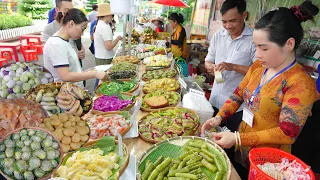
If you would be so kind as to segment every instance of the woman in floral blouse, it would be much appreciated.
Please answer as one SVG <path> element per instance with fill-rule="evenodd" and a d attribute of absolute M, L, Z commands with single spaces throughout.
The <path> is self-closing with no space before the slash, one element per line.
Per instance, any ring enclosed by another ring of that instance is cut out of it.
<path fill-rule="evenodd" d="M 303 29 L 300 23 L 311 19 L 318 13 L 319 9 L 313 5 L 311 1 L 304 1 L 301 5 L 290 8 L 281 7 L 269 12 L 257 22 L 253 35 L 253 40 L 256 46 L 256 57 L 258 60 L 251 67 L 237 89 L 233 93 L 220 110 L 216 117 L 208 120 L 202 127 L 202 134 L 226 120 L 235 113 L 243 102 L 246 106 L 244 113 L 243 120 L 237 132 L 230 132 L 214 133 L 213 141 L 224 148 L 230 148 L 236 145 L 237 150 L 234 155 L 233 163 L 238 171 L 239 166 L 242 172 L 239 173 L 242 179 L 247 179 L 249 163 L 248 156 L 250 149 L 257 147 L 271 147 L 280 149 L 289 152 L 291 151 L 291 146 L 299 134 L 311 112 L 312 106 L 316 99 L 317 94 L 316 85 L 313 79 L 306 73 L 301 65 L 296 62 L 295 51 L 299 45 L 303 37 Z"/>

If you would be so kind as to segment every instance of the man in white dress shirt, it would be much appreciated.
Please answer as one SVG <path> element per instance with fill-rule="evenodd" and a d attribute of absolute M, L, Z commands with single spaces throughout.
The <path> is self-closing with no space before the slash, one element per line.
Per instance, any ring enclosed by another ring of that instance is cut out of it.
<path fill-rule="evenodd" d="M 249 29 L 245 22 L 246 17 L 247 19 L 246 4 L 245 0 L 226 0 L 223 4 L 220 11 L 222 15 L 222 19 L 223 29 L 215 33 L 211 40 L 208 54 L 205 60 L 205 66 L 208 72 L 213 76 L 215 71 L 220 71 L 222 74 L 224 82 L 220 83 L 214 82 L 210 98 L 210 102 L 215 110 L 214 116 L 232 94 L 244 77 L 246 73 L 255 59 L 255 47 L 253 43 L 253 29 Z M 235 131 L 237 130 L 239 125 L 242 120 L 242 106 L 235 115 L 231 116 L 232 120 L 227 121 L 226 125 L 230 130 Z"/>

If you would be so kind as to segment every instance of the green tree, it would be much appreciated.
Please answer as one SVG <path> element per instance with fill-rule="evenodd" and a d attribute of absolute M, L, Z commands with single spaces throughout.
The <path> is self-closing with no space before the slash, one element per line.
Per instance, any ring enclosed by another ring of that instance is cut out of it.
<path fill-rule="evenodd" d="M 17 13 L 13 14 L 10 14 L 12 15 L 6 14 L 1 14 L 0 17 L 0 30 L 10 29 L 15 28 L 21 27 L 28 26 L 32 25 L 32 19 L 25 16 L 21 15 Z"/>
<path fill-rule="evenodd" d="M 92 5 L 97 4 L 98 4 L 98 1 L 96 0 L 88 0 L 86 6 L 85 10 L 88 12 L 91 12 L 92 10 Z"/>
<path fill-rule="evenodd" d="M 194 5 L 195 5 L 194 0 L 183 0 L 185 3 L 189 5 L 189 7 L 187 8 L 171 7 L 170 7 L 168 11 L 167 11 L 160 15 L 163 17 L 166 17 L 172 13 L 174 13 L 174 12 L 182 14 L 184 16 L 184 20 L 185 20 L 183 25 L 190 23 L 193 9 Z"/>
<path fill-rule="evenodd" d="M 53 7 L 50 0 L 21 0 L 18 5 L 18 12 L 23 15 L 33 19 L 46 19 L 48 16 L 48 11 Z"/>

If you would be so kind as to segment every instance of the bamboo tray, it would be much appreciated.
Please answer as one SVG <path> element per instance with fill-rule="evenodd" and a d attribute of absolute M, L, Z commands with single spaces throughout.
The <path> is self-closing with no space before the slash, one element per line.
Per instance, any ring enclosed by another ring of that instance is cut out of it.
<path fill-rule="evenodd" d="M 132 89 L 125 93 L 132 93 L 136 90 L 138 89 L 139 85 L 139 84 L 137 81 L 136 84 Z M 98 85 L 95 90 L 95 94 L 98 96 L 100 96 L 105 95 L 98 92 L 98 91 L 102 84 L 102 83 Z M 129 82 L 133 80 L 131 80 L 119 80 L 123 82 Z M 108 81 L 105 83 L 109 83 L 112 81 Z"/>
<path fill-rule="evenodd" d="M 149 83 L 150 82 L 152 81 L 149 81 L 145 84 L 144 84 L 142 88 L 144 93 L 147 94 L 151 92 L 157 91 L 156 90 L 152 91 L 149 91 L 145 90 L 145 85 Z M 177 84 L 180 85 L 177 87 L 173 90 L 170 91 L 178 91 L 180 88 L 181 87 L 180 84 Z M 169 90 L 163 89 L 156 89 L 159 90 L 167 91 Z M 179 81 L 174 78 L 167 78 L 169 79 L 173 79 L 177 81 Z M 155 80 L 159 80 L 161 79 L 157 79 Z"/>
<path fill-rule="evenodd" d="M 135 72 L 135 75 L 129 78 L 125 78 L 125 79 L 112 79 L 113 80 L 127 81 L 128 79 L 129 81 L 131 80 L 137 78 L 137 75 L 138 75 L 137 71 L 134 71 Z M 114 72 L 120 72 L 120 71 L 109 72 L 108 75 L 111 76 L 109 75 L 110 73 L 114 73 Z M 133 71 L 133 70 L 130 70 L 130 71 Z M 110 78 L 111 78 L 111 77 Z"/>
<path fill-rule="evenodd" d="M 85 144 L 89 142 L 90 138 L 91 130 L 89 125 L 86 120 L 81 117 L 80 116 L 80 120 L 85 122 L 85 124 L 89 129 L 89 133 L 87 134 L 89 137 L 87 141 L 82 145 L 80 146 L 79 150 L 80 148 L 83 147 L 84 147 Z M 77 151 L 78 149 L 76 150 L 72 150 L 71 146 L 68 152 L 63 152 L 61 153 L 66 154 Z M 77 126 L 72 126 L 70 127 L 74 128 Z M 48 131 L 49 131 L 48 129 L 44 128 L 42 129 L 44 129 Z M 54 127 L 54 130 L 58 129 Z M 61 145 L 63 143 L 59 141 Z M 53 136 L 55 136 L 54 133 Z M 61 123 L 61 120 L 60 121 Z M 70 147 L 70 144 L 69 145 Z"/>
<path fill-rule="evenodd" d="M 227 174 L 223 180 L 229 180 L 231 176 L 231 164 L 230 160 L 224 150 L 218 145 L 211 141 L 207 139 L 202 138 L 193 136 L 177 136 L 179 137 L 174 137 L 160 142 L 151 146 L 148 150 L 144 152 L 138 161 L 138 168 L 151 153 L 162 145 L 168 143 L 180 146 L 183 146 L 189 140 L 201 140 L 206 142 L 208 146 L 218 151 L 223 154 L 224 157 L 227 165 L 227 170 L 226 172 Z M 141 178 L 141 174 L 139 170 L 138 169 L 137 179 L 140 180 Z M 161 156 L 161 153 L 159 153 L 159 156 Z"/>
<path fill-rule="evenodd" d="M 125 56 L 117 56 L 119 57 L 115 57 L 112 61 L 112 64 L 115 64 L 123 62 L 128 62 L 134 64 L 139 64 L 141 60 L 134 56 L 130 56 L 133 57 L 134 57 L 136 58 L 131 61 L 127 59 L 129 57 Z"/>
<path fill-rule="evenodd" d="M 180 135 L 183 136 L 187 136 L 194 135 L 197 131 L 200 126 L 200 119 L 198 114 L 194 111 L 186 108 L 180 107 L 166 107 L 168 108 L 164 108 L 160 110 L 156 110 L 152 111 L 153 112 L 157 112 L 166 110 L 171 109 L 177 109 L 175 108 L 180 109 L 187 110 L 193 114 L 197 116 L 196 117 L 199 121 L 195 126 L 193 130 L 187 134 Z M 160 141 L 152 139 L 150 139 L 146 138 L 139 130 L 139 135 L 141 139 L 147 142 L 155 144 L 159 142 L 160 142 Z M 150 113 L 149 111 L 149 113 L 141 118 L 138 123 L 138 128 L 141 122 L 142 123 L 145 118 L 150 115 L 151 111 Z"/>
<path fill-rule="evenodd" d="M 144 75 L 147 73 L 143 73 L 141 77 L 143 81 L 149 81 L 152 79 L 143 78 L 143 74 Z M 177 72 L 178 71 L 174 70 L 175 72 L 173 77 L 168 77 L 171 78 L 175 78 L 177 74 Z M 163 69 L 166 71 L 168 71 L 168 69 Z M 153 70 L 147 70 L 150 71 L 155 71 Z M 162 78 L 157 78 L 160 79 Z"/>
<path fill-rule="evenodd" d="M 105 116 L 103 117 L 111 116 L 115 114 L 117 114 L 121 115 L 122 112 L 120 111 L 111 111 L 113 112 L 109 112 L 94 114 L 98 116 L 98 115 Z M 129 118 L 129 123 L 127 123 L 128 127 L 122 132 L 121 133 L 120 132 L 121 136 L 123 136 L 128 132 L 129 132 L 132 126 L 131 121 L 130 123 L 130 119 Z M 90 117 L 89 119 L 88 117 L 86 121 L 91 118 L 93 117 Z M 94 139 L 92 138 L 91 137 L 91 133 L 90 135 L 90 139 Z M 128 111 L 129 116 L 131 116 L 131 115 Z M 117 136 L 114 137 L 117 138 Z"/>
<path fill-rule="evenodd" d="M 133 104 L 130 104 L 125 108 L 121 110 L 115 111 L 104 112 L 102 111 L 96 110 L 92 108 L 91 112 L 94 114 L 109 113 L 123 111 L 128 111 L 135 105 L 136 101 L 136 97 L 134 97 L 134 99 L 132 103 Z M 129 93 L 121 92 L 121 94 L 133 97 L 133 94 Z M 101 97 L 103 95 L 99 96 L 94 100 L 94 101 Z"/>
<path fill-rule="evenodd" d="M 162 67 L 167 68 L 171 66 L 172 60 L 171 58 L 169 65 L 165 66 L 156 66 L 158 67 Z M 141 61 L 143 62 L 141 63 L 147 67 L 155 67 L 153 66 L 149 66 L 150 63 L 146 64 L 148 63 L 144 63 L 144 61 Z M 145 58 L 148 58 L 153 57 L 151 56 L 147 57 Z M 152 56 L 157 56 L 155 55 L 154 55 Z M 143 59 L 145 59 L 144 57 Z M 163 56 L 164 56 L 164 55 L 163 54 Z"/>
<path fill-rule="evenodd" d="M 170 62 L 170 65 L 164 66 L 148 66 L 148 64 L 146 64 L 142 63 L 147 67 L 152 67 L 150 68 L 155 67 L 157 67 L 170 68 L 171 64 Z"/>
<path fill-rule="evenodd" d="M 60 88 L 66 83 L 64 82 L 52 82 L 54 83 L 45 84 L 41 84 L 29 90 L 23 97 L 24 98 L 30 100 L 35 101 L 33 97 L 30 95 L 34 93 L 34 92 L 37 93 L 42 89 L 58 89 L 60 92 Z M 93 102 L 92 98 L 90 94 L 87 90 L 84 90 L 84 95 L 85 99 L 84 100 L 80 100 L 80 105 L 81 105 L 83 109 L 87 109 L 85 110 L 83 110 L 83 112 L 81 115 L 81 117 L 86 114 L 91 110 L 93 106 Z M 81 88 L 74 84 L 70 84 L 71 86 L 75 86 L 79 88 Z M 89 103 L 88 103 L 85 107 L 86 102 L 91 102 Z"/>
<path fill-rule="evenodd" d="M 123 147 L 123 153 L 124 151 L 123 155 L 125 156 L 125 161 L 124 165 L 120 168 L 117 179 L 119 179 L 119 177 L 123 174 L 127 167 L 129 162 L 129 155 L 130 157 L 129 151 L 127 147 L 124 143 L 122 143 Z M 89 147 L 88 148 L 94 145 L 99 140 L 95 140 L 88 142 L 85 146 L 85 147 Z M 115 140 L 115 143 L 118 144 L 118 142 L 119 141 Z"/>
<path fill-rule="evenodd" d="M 176 107 L 181 101 L 181 97 L 179 93 L 175 92 L 177 94 L 179 98 L 177 102 L 178 103 L 176 103 L 172 105 L 170 105 L 166 107 L 154 109 L 152 108 L 146 108 L 141 105 L 141 109 L 140 107 L 141 110 L 146 112 L 150 112 L 158 110 L 162 110 L 168 107 Z M 142 98 L 142 104 L 144 101 L 144 99 L 146 95 L 145 94 Z"/>
<path fill-rule="evenodd" d="M 62 150 L 61 144 L 59 140 L 57 140 L 55 136 L 49 131 L 48 130 L 36 127 L 29 127 L 27 128 L 20 128 L 13 131 L 12 131 L 2 138 L 0 144 L 2 144 L 2 143 L 6 138 L 10 136 L 16 132 L 17 132 L 23 129 L 30 129 L 43 131 L 47 133 L 48 135 L 52 136 L 52 137 L 59 145 L 59 150 L 60 154 L 59 161 L 58 165 L 49 173 L 47 174 L 43 177 L 38 180 L 45 180 L 50 178 L 52 174 L 54 174 L 56 171 L 60 166 L 62 162 L 64 154 Z M 1 167 L 0 169 L 0 173 L 7 179 L 12 180 L 12 178 L 8 176 L 4 173 L 3 172 Z"/>
<path fill-rule="evenodd" d="M 124 151 L 123 155 L 125 156 L 125 162 L 121 168 L 120 168 L 118 172 L 117 179 L 121 178 L 120 177 L 124 172 L 128 166 L 129 162 L 129 157 L 130 155 L 127 147 L 123 142 L 123 153 Z M 91 141 L 84 145 L 84 147 L 89 148 L 96 144 L 98 140 L 94 140 L 92 141 Z M 64 165 L 64 161 L 65 163 L 66 161 L 69 157 L 71 157 L 72 154 L 76 152 L 73 152 L 68 154 L 63 158 L 63 162 L 60 164 Z M 118 142 L 119 141 L 115 140 L 115 144 L 118 144 Z M 54 172 L 53 177 L 57 177 L 57 176 Z"/>
<path fill-rule="evenodd" d="M 106 72 L 111 73 L 111 72 L 124 71 L 128 71 L 126 70 L 115 70 L 111 69 L 114 67 L 112 67 Z M 138 69 L 139 65 L 131 63 L 134 67 L 135 65 L 135 70 L 127 70 L 130 71 L 134 71 L 138 73 Z M 126 63 L 130 63 L 128 62 L 123 62 Z M 121 63 L 116 63 L 119 64 Z"/>
<path fill-rule="evenodd" d="M 1 139 L 12 131 L 21 128 L 33 127 L 37 127 L 39 124 L 43 123 L 43 120 L 49 116 L 47 112 L 40 104 L 30 100 L 20 98 L 18 99 L 4 99 L 0 98 L 0 106 L 4 108 L 1 109 L 3 110 L 0 118 L 3 124 L 1 124 L 0 136 L 0 140 Z M 20 119 L 24 117 L 19 115 L 24 111 L 26 110 L 20 111 L 21 109 L 17 112 L 12 110 L 12 107 L 15 107 L 15 109 L 21 108 L 23 106 L 28 106 L 29 111 L 32 112 L 32 115 L 38 115 L 38 118 L 32 118 L 28 117 L 26 121 L 20 121 Z M 8 128 L 4 129 L 3 127 L 6 123 L 11 126 Z M 8 116 L 9 109 L 11 113 L 12 112 L 12 117 Z"/>

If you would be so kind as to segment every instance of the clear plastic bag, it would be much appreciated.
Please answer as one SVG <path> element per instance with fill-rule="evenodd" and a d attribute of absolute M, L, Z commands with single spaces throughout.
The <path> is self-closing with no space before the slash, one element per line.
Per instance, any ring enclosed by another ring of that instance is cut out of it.
<path fill-rule="evenodd" d="M 197 112 L 200 118 L 200 124 L 202 124 L 204 123 L 213 116 L 214 112 L 214 110 L 212 106 L 208 100 L 203 96 L 204 97 L 196 95 L 195 95 L 189 92 L 183 96 L 182 106 L 186 108 L 191 109 Z"/>

